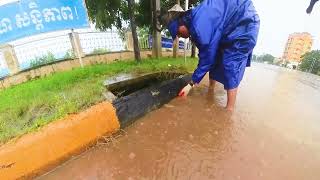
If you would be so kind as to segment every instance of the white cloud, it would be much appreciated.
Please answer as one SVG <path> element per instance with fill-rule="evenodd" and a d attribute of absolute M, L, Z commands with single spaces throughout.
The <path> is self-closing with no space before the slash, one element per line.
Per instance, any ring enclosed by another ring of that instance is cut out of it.
<path fill-rule="evenodd" d="M 0 6 L 11 3 L 17 2 L 20 0 L 1 0 L 0 2 Z"/>

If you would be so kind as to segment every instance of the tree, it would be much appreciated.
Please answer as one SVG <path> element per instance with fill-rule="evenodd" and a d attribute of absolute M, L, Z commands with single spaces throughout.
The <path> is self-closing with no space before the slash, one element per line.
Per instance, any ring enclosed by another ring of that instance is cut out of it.
<path fill-rule="evenodd" d="M 162 57 L 161 32 L 158 30 L 161 29 L 161 25 L 158 16 L 160 15 L 161 7 L 161 1 L 159 0 L 152 0 L 151 6 L 152 14 L 152 34 L 153 38 L 152 45 L 152 56 L 156 58 Z"/>
<path fill-rule="evenodd" d="M 253 55 L 252 57 L 252 61 L 257 61 L 257 55 Z"/>
<path fill-rule="evenodd" d="M 137 25 L 140 27 L 144 27 L 149 28 L 150 35 L 153 29 L 152 28 L 152 11 L 150 10 L 151 4 L 151 0 L 140 0 L 139 3 L 139 5 L 137 9 L 137 17 L 136 15 Z M 161 11 L 162 13 L 167 12 L 170 8 L 179 3 L 179 0 L 162 0 L 160 1 L 161 5 Z M 195 6 L 195 5 L 199 4 L 202 0 L 190 0 L 189 3 L 189 7 Z M 181 4 L 183 8 L 184 6 L 184 2 L 186 1 L 181 1 L 182 2 Z M 151 18 L 146 18 L 146 17 L 150 17 Z"/>
<path fill-rule="evenodd" d="M 315 50 L 310 52 L 309 52 L 302 56 L 302 61 L 300 65 L 299 64 L 299 69 L 306 72 L 310 72 L 314 74 L 319 74 L 320 72 L 320 50 Z"/>
<path fill-rule="evenodd" d="M 264 54 L 260 56 L 258 56 L 254 55 L 252 59 L 253 61 L 262 62 L 266 62 L 270 64 L 274 64 L 273 63 L 275 59 L 275 57 L 270 54 Z"/>
<path fill-rule="evenodd" d="M 137 61 L 140 61 L 140 50 L 139 48 L 134 15 L 135 9 L 135 5 L 133 0 L 85 0 L 88 11 L 89 17 L 92 22 L 97 26 L 95 27 L 101 30 L 112 29 L 110 28 L 115 27 L 122 32 L 123 28 L 123 22 L 130 21 L 130 24 L 133 38 L 135 57 Z"/>
<path fill-rule="evenodd" d="M 131 29 L 133 38 L 134 50 L 135 58 L 138 62 L 141 61 L 141 58 L 139 44 L 137 33 L 136 22 L 135 23 L 134 8 L 134 0 L 127 0 L 128 2 L 128 10 L 130 21 Z"/>

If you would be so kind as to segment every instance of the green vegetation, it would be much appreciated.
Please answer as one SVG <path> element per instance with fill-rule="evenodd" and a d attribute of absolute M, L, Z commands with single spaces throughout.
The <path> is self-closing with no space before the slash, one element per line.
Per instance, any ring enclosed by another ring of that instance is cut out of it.
<path fill-rule="evenodd" d="M 303 71 L 308 72 L 315 74 L 320 75 L 320 50 L 316 50 L 309 52 L 304 55 L 303 55 L 301 64 L 299 65 L 299 69 Z"/>
<path fill-rule="evenodd" d="M 145 0 L 141 0 L 137 1 L 133 0 L 85 0 L 88 13 L 91 22 L 95 24 L 96 28 L 102 30 L 110 29 L 113 27 L 117 28 L 121 37 L 123 38 L 125 33 L 130 27 L 132 33 L 133 39 L 135 58 L 138 61 L 140 61 L 140 53 L 139 44 L 137 36 L 137 27 L 144 28 L 148 29 L 150 33 L 152 29 L 152 18 L 151 18 L 154 13 L 151 7 L 151 3 L 156 1 Z M 170 9 L 174 5 L 180 0 L 160 0 L 161 10 L 163 12 Z M 203 0 L 189 0 L 189 6 L 195 6 Z M 181 1 L 184 8 L 183 1 Z M 130 26 L 127 25 L 130 24 Z"/>
<path fill-rule="evenodd" d="M 37 129 L 53 121 L 63 117 L 68 114 L 78 112 L 96 103 L 103 101 L 102 93 L 105 89 L 102 82 L 108 77 L 120 73 L 141 73 L 161 71 L 172 71 L 183 72 L 192 71 L 198 62 L 194 59 L 189 59 L 185 65 L 183 59 L 176 59 L 164 58 L 159 60 L 143 60 L 140 64 L 133 61 L 122 61 L 110 64 L 102 64 L 78 68 L 71 71 L 58 73 L 9 88 L 4 90 L 0 90 L 0 142 L 3 143 L 13 138 Z"/>
<path fill-rule="evenodd" d="M 30 67 L 31 65 L 31 68 L 37 67 L 43 65 L 54 62 L 55 60 L 56 62 L 56 59 L 54 55 L 52 54 L 54 53 L 49 52 L 48 53 L 44 55 L 41 57 L 36 57 L 35 59 L 31 60 Z"/>
<path fill-rule="evenodd" d="M 94 49 L 91 54 L 103 54 L 108 52 L 108 50 L 104 48 L 96 48 L 98 49 Z"/>
<path fill-rule="evenodd" d="M 74 59 L 76 57 L 74 52 L 72 51 L 74 50 L 69 49 L 64 56 L 63 59 Z"/>
<path fill-rule="evenodd" d="M 256 56 L 258 55 L 253 55 L 252 59 L 253 61 L 265 63 L 265 62 L 269 64 L 273 64 L 275 59 L 275 57 L 270 54 L 262 54 L 264 55 Z"/>

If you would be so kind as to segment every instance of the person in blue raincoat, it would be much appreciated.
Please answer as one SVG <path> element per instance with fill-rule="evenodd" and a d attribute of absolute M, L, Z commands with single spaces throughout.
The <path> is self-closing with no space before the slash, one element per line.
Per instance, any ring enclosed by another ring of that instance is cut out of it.
<path fill-rule="evenodd" d="M 227 101 L 226 109 L 233 110 L 235 105 L 238 86 L 243 77 L 246 67 L 250 66 L 252 52 L 256 44 L 259 30 L 260 20 L 251 0 L 204 0 L 200 5 L 184 13 L 177 18 L 170 21 L 168 25 L 168 29 L 173 38 L 179 37 L 186 38 L 191 38 L 199 50 L 199 61 L 198 66 L 194 72 L 192 77 L 192 81 L 178 93 L 181 96 L 187 96 L 190 90 L 203 79 L 208 71 L 210 80 L 209 90 L 213 91 L 216 81 L 222 83 L 227 91 L 228 100 Z"/>

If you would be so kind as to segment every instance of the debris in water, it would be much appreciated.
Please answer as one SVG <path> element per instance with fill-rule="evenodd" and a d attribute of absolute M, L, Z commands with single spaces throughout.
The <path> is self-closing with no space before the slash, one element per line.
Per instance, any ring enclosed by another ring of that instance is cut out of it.
<path fill-rule="evenodd" d="M 191 140 L 195 139 L 194 138 L 194 137 L 191 133 L 189 136 L 190 141 Z"/>
<path fill-rule="evenodd" d="M 129 155 L 129 157 L 131 160 L 135 158 L 136 157 L 135 153 L 131 152 Z"/>
<path fill-rule="evenodd" d="M 151 91 L 152 96 L 157 96 L 161 93 L 159 91 Z"/>
<path fill-rule="evenodd" d="M 175 106 L 167 104 L 163 105 L 167 108 L 174 108 Z"/>

